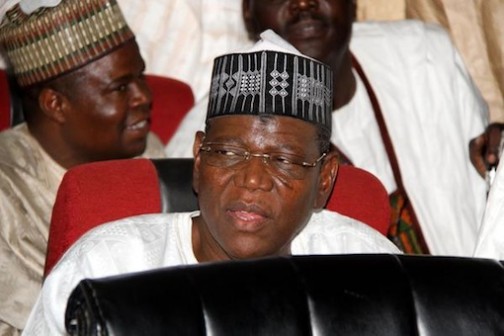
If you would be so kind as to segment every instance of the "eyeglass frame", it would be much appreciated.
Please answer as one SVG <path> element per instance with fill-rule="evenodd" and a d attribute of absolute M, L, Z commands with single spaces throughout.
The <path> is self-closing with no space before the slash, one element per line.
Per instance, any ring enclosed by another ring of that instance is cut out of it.
<path fill-rule="evenodd" d="M 263 163 L 270 167 L 275 166 L 271 164 L 272 160 L 272 155 L 279 154 L 279 157 L 284 156 L 297 156 L 301 158 L 300 155 L 281 152 L 263 153 L 255 153 L 251 152 L 248 148 L 244 146 L 234 145 L 224 143 L 216 142 L 202 142 L 199 147 L 200 152 L 211 153 L 212 151 L 211 145 L 219 145 L 237 149 L 243 150 L 243 153 L 234 153 L 237 157 L 241 157 L 240 161 L 229 165 L 215 165 L 209 164 L 215 167 L 224 168 L 228 168 L 232 169 L 233 166 L 249 161 L 253 157 L 262 158 Z M 312 163 L 304 161 L 299 162 L 290 160 L 286 160 L 290 163 L 303 168 L 314 168 L 329 154 L 325 152 Z M 304 173 L 303 176 L 298 177 L 288 176 L 294 179 L 300 180 L 304 179 Z M 289 174 L 289 170 L 282 170 L 281 168 L 277 168 L 280 172 L 283 171 Z"/>

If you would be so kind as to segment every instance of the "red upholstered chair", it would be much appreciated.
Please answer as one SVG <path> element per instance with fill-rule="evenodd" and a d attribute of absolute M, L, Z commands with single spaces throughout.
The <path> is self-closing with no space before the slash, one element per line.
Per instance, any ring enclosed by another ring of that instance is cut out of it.
<path fill-rule="evenodd" d="M 66 173 L 59 188 L 52 214 L 45 269 L 46 276 L 69 246 L 89 229 L 106 222 L 130 216 L 150 213 L 188 211 L 197 210 L 197 201 L 192 189 L 192 159 L 128 159 L 84 164 L 71 169 Z M 357 219 L 375 228 L 383 234 L 387 231 L 390 215 L 390 208 L 387 193 L 380 181 L 371 174 L 361 169 L 350 166 L 340 166 L 334 190 L 326 208 Z"/>
<path fill-rule="evenodd" d="M 146 78 L 148 83 L 151 88 L 153 96 L 153 102 L 151 118 L 151 129 L 161 140 L 165 144 L 167 143 L 179 125 L 186 113 L 193 107 L 195 100 L 192 90 L 189 85 L 181 81 L 171 78 L 154 75 L 147 75 Z"/>
<path fill-rule="evenodd" d="M 59 187 L 51 218 L 45 267 L 45 275 L 49 272 L 52 267 L 73 242 L 90 229 L 102 223 L 124 217 L 147 213 L 160 212 L 161 208 L 160 193 L 155 168 L 148 159 L 132 159 L 121 161 L 105 161 L 81 165 L 69 170 L 65 175 Z"/>
<path fill-rule="evenodd" d="M 0 69 L 0 131 L 10 127 L 11 123 L 11 105 L 9 85 L 8 80 L 7 73 L 3 70 Z"/>
<path fill-rule="evenodd" d="M 92 228 L 103 223 L 130 216 L 150 213 L 188 211 L 197 209 L 196 198 L 192 191 L 192 159 L 163 159 L 153 160 L 139 159 L 114 160 L 90 163 L 77 166 L 67 171 L 60 185 L 53 208 L 49 232 L 48 244 L 45 267 L 46 275 L 64 253 L 79 237 Z"/>
<path fill-rule="evenodd" d="M 387 235 L 389 227 L 391 215 L 391 211 L 388 194 L 385 188 L 379 179 L 367 171 L 356 167 L 345 165 L 340 165 L 334 189 L 326 207 L 328 209 L 336 211 L 341 214 L 357 219 L 369 225 L 381 233 Z"/>

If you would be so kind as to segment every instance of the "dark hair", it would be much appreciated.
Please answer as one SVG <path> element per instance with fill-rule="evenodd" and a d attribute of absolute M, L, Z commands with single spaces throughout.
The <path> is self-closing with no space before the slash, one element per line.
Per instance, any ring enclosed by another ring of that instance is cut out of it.
<path fill-rule="evenodd" d="M 21 96 L 21 102 L 23 114 L 24 118 L 26 122 L 31 123 L 36 114 L 39 109 L 38 101 L 38 97 L 42 89 L 41 85 L 34 85 L 27 88 L 24 88 L 20 90 Z"/>
<path fill-rule="evenodd" d="M 331 147 L 331 130 L 324 126 L 320 124 L 316 124 L 317 132 L 317 140 L 320 151 L 320 153 L 328 153 Z"/>

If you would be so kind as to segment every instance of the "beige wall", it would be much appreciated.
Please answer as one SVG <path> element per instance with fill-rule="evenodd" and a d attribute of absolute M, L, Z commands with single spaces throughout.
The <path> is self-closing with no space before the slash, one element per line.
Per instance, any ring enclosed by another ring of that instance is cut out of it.
<path fill-rule="evenodd" d="M 357 20 L 400 20 L 405 18 L 405 0 L 357 0 Z"/>

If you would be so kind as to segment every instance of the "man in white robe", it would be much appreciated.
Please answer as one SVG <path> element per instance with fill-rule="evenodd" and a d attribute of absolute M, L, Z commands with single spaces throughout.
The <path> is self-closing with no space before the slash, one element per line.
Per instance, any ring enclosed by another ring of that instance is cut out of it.
<path fill-rule="evenodd" d="M 270 31 L 249 53 L 231 54 L 218 58 L 212 80 L 212 96 L 209 102 L 206 133 L 198 132 L 193 148 L 195 160 L 192 184 L 198 196 L 200 211 L 192 213 L 160 214 L 138 216 L 124 219 L 95 228 L 75 243 L 53 269 L 45 281 L 42 292 L 31 314 L 25 331 L 25 335 L 65 335 L 64 312 L 71 291 L 82 278 L 98 277 L 176 265 L 299 254 L 372 253 L 399 253 L 398 249 L 385 237 L 361 222 L 321 209 L 326 202 L 333 188 L 338 166 L 336 154 L 330 150 L 332 81 L 331 71 L 326 65 L 304 57 Z M 301 77 L 310 79 L 305 82 L 295 80 Z M 268 84 L 261 84 L 258 78 L 262 78 Z M 325 99 L 316 99 L 322 94 Z"/>

